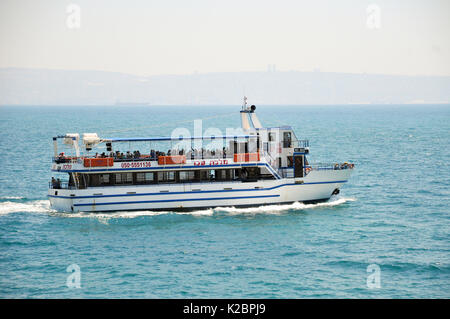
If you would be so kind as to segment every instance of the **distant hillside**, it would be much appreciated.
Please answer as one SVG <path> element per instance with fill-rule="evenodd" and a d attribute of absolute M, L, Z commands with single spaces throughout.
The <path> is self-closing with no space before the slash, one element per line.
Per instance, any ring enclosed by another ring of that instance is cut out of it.
<path fill-rule="evenodd" d="M 212 105 L 231 105 L 240 104 L 244 92 L 250 99 L 251 103 L 276 105 L 281 104 L 379 104 L 392 103 L 396 104 L 409 103 L 450 103 L 450 77 L 426 76 L 407 76 L 316 72 L 264 72 L 216 73 L 181 75 L 163 75 L 144 77 L 120 73 L 97 71 L 77 71 L 4 68 L 0 70 L 0 105 L 102 105 L 135 104 L 164 105 L 168 104 L 183 105 L 201 104 Z"/>

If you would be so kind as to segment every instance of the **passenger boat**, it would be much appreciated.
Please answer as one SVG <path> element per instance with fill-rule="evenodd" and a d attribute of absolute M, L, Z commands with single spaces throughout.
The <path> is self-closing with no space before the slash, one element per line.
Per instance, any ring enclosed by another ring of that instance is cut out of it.
<path fill-rule="evenodd" d="M 182 137 L 101 138 L 95 133 L 84 133 L 80 144 L 80 134 L 67 134 L 53 137 L 54 155 L 51 169 L 54 175 L 63 174 L 69 178 L 64 181 L 54 176 L 49 184 L 48 196 L 53 209 L 68 212 L 93 212 L 143 210 L 190 210 L 228 206 L 243 207 L 301 202 L 314 202 L 325 201 L 336 195 L 343 184 L 347 182 L 354 167 L 352 163 L 314 164 L 309 162 L 309 140 L 298 140 L 291 126 L 263 127 L 256 114 L 254 105 L 248 106 L 245 97 L 241 112 L 241 134 Z M 128 151 L 124 154 L 122 149 L 132 144 L 144 145 L 145 150 Z M 75 154 L 70 156 L 57 150 L 61 143 Z M 168 151 L 156 148 L 161 144 L 172 144 Z M 179 144 L 173 148 L 173 143 Z"/>

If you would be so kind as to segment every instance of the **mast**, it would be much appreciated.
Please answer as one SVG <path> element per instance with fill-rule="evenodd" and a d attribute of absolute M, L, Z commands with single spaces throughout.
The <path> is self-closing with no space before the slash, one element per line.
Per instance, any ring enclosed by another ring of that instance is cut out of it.
<path fill-rule="evenodd" d="M 241 124 L 244 131 L 248 131 L 251 128 L 249 120 L 247 113 L 248 113 L 247 98 L 248 97 L 244 96 L 242 108 L 241 112 L 240 110 L 241 116 Z"/>
<path fill-rule="evenodd" d="M 255 105 L 251 105 L 250 108 L 247 104 L 247 98 L 248 97 L 244 96 L 244 102 L 242 108 L 241 112 L 240 110 L 241 116 L 241 121 L 243 130 L 250 130 L 252 125 L 255 129 L 259 129 L 263 128 L 261 123 L 255 113 L 256 107 Z"/>

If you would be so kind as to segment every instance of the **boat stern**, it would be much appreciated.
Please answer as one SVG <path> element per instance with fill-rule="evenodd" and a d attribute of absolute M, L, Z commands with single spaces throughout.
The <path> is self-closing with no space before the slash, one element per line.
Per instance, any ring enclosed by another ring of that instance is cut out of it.
<path fill-rule="evenodd" d="M 62 212 L 73 212 L 74 210 L 73 203 L 73 199 L 70 198 L 70 194 L 65 194 L 65 191 L 62 189 L 54 189 L 50 188 L 48 192 L 47 196 L 49 200 L 51 209 L 53 209 Z"/>

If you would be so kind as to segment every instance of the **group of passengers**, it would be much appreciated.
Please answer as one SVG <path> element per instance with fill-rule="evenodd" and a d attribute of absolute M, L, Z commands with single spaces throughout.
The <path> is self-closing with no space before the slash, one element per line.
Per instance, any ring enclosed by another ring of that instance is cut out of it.
<path fill-rule="evenodd" d="M 348 163 L 346 162 L 339 165 L 337 162 L 334 166 L 334 170 L 344 169 L 353 168 L 354 166 L 354 164 Z"/>
<path fill-rule="evenodd" d="M 212 150 L 201 148 L 200 150 L 194 149 L 190 151 L 188 151 L 187 157 L 192 159 L 197 158 L 218 158 L 216 159 L 222 158 L 226 158 L 232 155 L 231 154 L 227 148 L 223 147 L 222 150 L 218 149 L 214 149 Z"/>
<path fill-rule="evenodd" d="M 114 158 L 114 160 L 146 160 L 157 161 L 160 156 L 180 156 L 185 155 L 187 159 L 216 159 L 227 158 L 232 156 L 232 152 L 230 152 L 228 148 L 223 147 L 222 149 L 212 149 L 212 150 L 203 148 L 199 149 L 192 149 L 186 152 L 185 149 L 170 149 L 166 152 L 151 149 L 149 155 L 142 155 L 138 149 L 132 152 L 128 151 L 125 153 L 118 151 L 106 153 L 106 152 L 99 153 L 95 153 L 94 158 Z M 71 158 L 66 157 L 64 153 L 60 153 L 55 160 L 58 164 L 66 161 Z"/>
<path fill-rule="evenodd" d="M 97 158 L 106 158 L 108 157 L 106 153 L 104 152 L 100 154 L 96 153 L 94 157 Z"/>
<path fill-rule="evenodd" d="M 116 160 L 134 160 L 145 159 L 149 160 L 154 161 L 158 160 L 159 156 L 180 156 L 185 155 L 189 159 L 211 158 L 212 159 L 217 158 L 217 159 L 230 157 L 232 154 L 228 148 L 223 147 L 222 149 L 212 149 L 212 150 L 203 148 L 199 149 L 192 149 L 186 152 L 184 149 L 170 149 L 166 152 L 151 149 L 149 155 L 142 155 L 138 149 L 132 152 L 128 151 L 125 153 L 118 151 L 107 154 L 104 152 L 100 154 L 96 153 L 94 157 L 97 158 L 105 158 L 110 157 Z"/>
<path fill-rule="evenodd" d="M 52 188 L 55 189 L 61 189 L 61 182 L 59 178 L 55 179 L 53 176 L 51 182 L 52 184 Z"/>
<path fill-rule="evenodd" d="M 133 153 L 132 153 L 129 151 L 128 150 L 125 154 L 122 152 L 118 151 L 114 152 L 110 152 L 109 157 L 111 157 L 115 159 L 140 159 L 141 157 L 141 153 L 137 150 L 138 151 L 133 151 Z"/>
<path fill-rule="evenodd" d="M 66 157 L 64 152 L 60 152 L 62 153 L 59 153 L 57 157 L 53 160 L 57 163 L 65 163 L 70 161 L 70 157 Z"/>
<path fill-rule="evenodd" d="M 203 148 L 199 149 L 192 149 L 186 152 L 183 148 L 179 150 L 177 149 L 170 150 L 170 149 L 166 152 L 162 152 L 151 149 L 150 153 L 150 160 L 157 160 L 159 156 L 175 156 L 179 155 L 180 156 L 185 155 L 187 159 L 210 158 L 226 158 L 232 155 L 224 146 L 222 150 L 218 149 L 211 150 Z"/>

